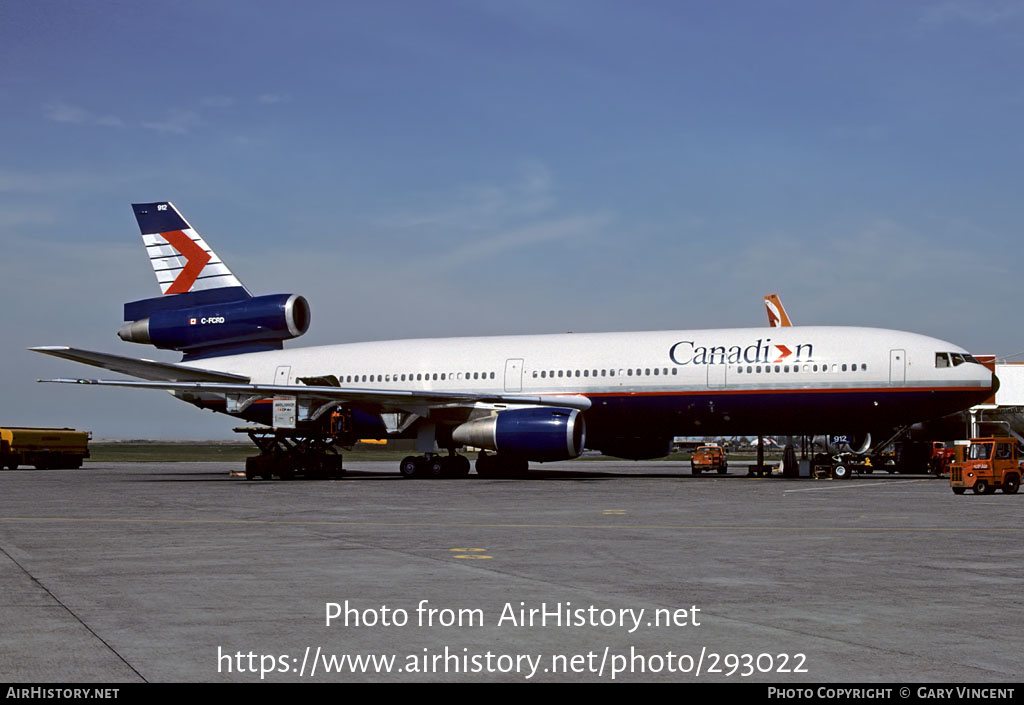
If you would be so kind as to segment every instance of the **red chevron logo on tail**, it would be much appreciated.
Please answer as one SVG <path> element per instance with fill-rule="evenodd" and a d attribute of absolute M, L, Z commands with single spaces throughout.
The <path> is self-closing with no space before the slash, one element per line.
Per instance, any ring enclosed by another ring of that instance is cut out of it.
<path fill-rule="evenodd" d="M 203 249 L 181 230 L 161 233 L 161 236 L 182 255 L 186 258 L 187 264 L 164 293 L 169 294 L 188 293 L 202 271 L 211 258 L 210 254 Z"/>

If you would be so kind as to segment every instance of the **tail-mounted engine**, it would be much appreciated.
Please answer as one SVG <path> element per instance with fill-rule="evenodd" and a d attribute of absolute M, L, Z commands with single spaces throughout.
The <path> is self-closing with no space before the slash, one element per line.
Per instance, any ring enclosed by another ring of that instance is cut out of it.
<path fill-rule="evenodd" d="M 125 304 L 125 322 L 118 331 L 118 337 L 129 342 L 151 344 L 158 348 L 182 351 L 188 360 L 223 354 L 281 349 L 283 341 L 300 336 L 308 330 L 310 323 L 310 306 L 304 297 L 292 294 L 280 294 L 250 297 L 243 291 L 241 299 L 236 292 L 229 300 L 231 289 L 217 289 L 143 300 Z"/>

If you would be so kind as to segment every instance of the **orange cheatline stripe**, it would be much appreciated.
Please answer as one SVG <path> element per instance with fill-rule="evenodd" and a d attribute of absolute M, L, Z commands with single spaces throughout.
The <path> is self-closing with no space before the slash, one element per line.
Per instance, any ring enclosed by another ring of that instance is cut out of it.
<path fill-rule="evenodd" d="M 186 293 L 190 291 L 196 280 L 211 258 L 210 254 L 204 250 L 181 230 L 165 232 L 160 235 L 186 258 L 187 264 L 164 293 L 171 294 Z"/>

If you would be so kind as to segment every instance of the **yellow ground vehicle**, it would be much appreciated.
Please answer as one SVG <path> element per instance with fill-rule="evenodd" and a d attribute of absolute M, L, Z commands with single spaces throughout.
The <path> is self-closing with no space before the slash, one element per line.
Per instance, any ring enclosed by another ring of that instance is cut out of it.
<path fill-rule="evenodd" d="M 691 457 L 691 471 L 693 475 L 698 475 L 705 471 L 717 471 L 718 475 L 727 473 L 727 462 L 724 449 L 718 446 L 710 445 L 703 445 L 696 449 Z"/>
<path fill-rule="evenodd" d="M 972 489 L 975 494 L 990 494 L 999 488 L 1006 494 L 1016 494 L 1020 486 L 1022 472 L 1015 439 L 1008 437 L 989 437 L 972 439 L 965 460 L 953 463 L 950 472 L 952 491 L 956 494 L 962 494 L 968 489 Z"/>
<path fill-rule="evenodd" d="M 0 429 L 0 468 L 16 469 L 22 465 L 31 465 L 39 469 L 68 469 L 81 467 L 84 458 L 89 457 L 88 442 L 91 438 L 90 432 L 64 428 L 39 428 L 5 427 Z"/>

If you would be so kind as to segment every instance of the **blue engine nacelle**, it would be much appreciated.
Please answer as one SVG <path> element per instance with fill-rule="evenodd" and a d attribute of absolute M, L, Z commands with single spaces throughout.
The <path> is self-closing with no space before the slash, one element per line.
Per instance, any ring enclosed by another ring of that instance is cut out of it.
<path fill-rule="evenodd" d="M 452 437 L 456 443 L 492 450 L 502 454 L 540 462 L 564 460 L 578 457 L 583 451 L 586 435 L 584 418 L 577 409 L 543 407 L 504 410 L 495 415 L 466 422 L 453 430 Z"/>
<path fill-rule="evenodd" d="M 186 354 L 186 359 L 207 356 L 222 351 L 239 352 L 282 348 L 282 341 L 300 336 L 307 331 L 310 323 L 310 308 L 304 297 L 292 294 L 277 294 L 230 301 L 207 303 L 181 301 L 186 306 L 179 308 L 164 307 L 148 311 L 146 317 L 128 321 L 118 330 L 118 337 L 129 342 L 151 344 L 158 348 L 178 350 Z M 131 309 L 128 305 L 126 309 L 126 319 Z"/>
<path fill-rule="evenodd" d="M 844 453 L 848 452 L 853 454 L 862 455 L 870 451 L 872 444 L 872 438 L 870 433 L 866 432 L 861 432 L 857 433 L 825 436 L 823 444 L 830 453 Z M 813 439 L 817 442 L 818 438 Z"/>

